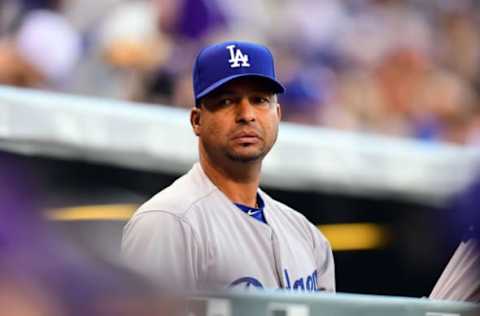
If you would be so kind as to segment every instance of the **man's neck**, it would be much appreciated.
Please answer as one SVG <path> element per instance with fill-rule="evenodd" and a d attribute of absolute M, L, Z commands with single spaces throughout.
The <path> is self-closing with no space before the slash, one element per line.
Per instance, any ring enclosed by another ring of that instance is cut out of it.
<path fill-rule="evenodd" d="M 200 163 L 204 172 L 207 176 L 232 202 L 241 204 L 252 207 L 256 207 L 256 197 L 260 179 L 261 162 L 255 163 L 236 162 L 226 163 L 212 163 L 208 158 L 201 154 L 200 157 Z"/>

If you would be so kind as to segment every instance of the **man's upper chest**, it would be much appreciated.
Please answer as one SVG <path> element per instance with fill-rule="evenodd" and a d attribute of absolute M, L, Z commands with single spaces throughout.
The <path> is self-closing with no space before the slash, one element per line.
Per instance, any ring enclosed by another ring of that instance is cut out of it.
<path fill-rule="evenodd" d="M 220 200 L 208 205 L 203 205 L 204 209 L 199 214 L 195 221 L 195 228 L 200 236 L 204 261 L 203 269 L 200 274 L 201 281 L 211 284 L 227 286 L 249 286 L 275 288 L 301 288 L 313 290 L 315 286 L 313 283 L 316 266 L 313 250 L 313 245 L 306 232 L 293 221 L 267 204 L 265 209 L 268 225 L 255 220 L 239 210 L 232 204 L 224 203 Z"/>

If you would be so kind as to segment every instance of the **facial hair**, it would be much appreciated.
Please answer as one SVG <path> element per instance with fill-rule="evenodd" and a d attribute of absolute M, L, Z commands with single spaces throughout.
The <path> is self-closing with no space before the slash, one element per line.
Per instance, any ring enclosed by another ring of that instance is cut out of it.
<path fill-rule="evenodd" d="M 278 135 L 278 126 L 277 128 L 274 132 L 274 136 L 273 140 L 271 144 L 268 144 L 264 143 L 262 147 L 260 149 L 257 154 L 253 154 L 249 156 L 245 156 L 234 153 L 234 152 L 227 149 L 224 150 L 224 155 L 230 160 L 236 162 L 241 162 L 246 163 L 253 162 L 258 160 L 262 160 L 268 153 L 271 149 L 275 143 Z"/>

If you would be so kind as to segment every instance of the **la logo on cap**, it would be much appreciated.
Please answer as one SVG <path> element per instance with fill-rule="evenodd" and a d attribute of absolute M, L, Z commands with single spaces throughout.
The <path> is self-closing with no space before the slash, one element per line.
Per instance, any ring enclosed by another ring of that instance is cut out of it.
<path fill-rule="evenodd" d="M 249 62 L 248 64 L 249 58 L 247 54 L 243 54 L 239 48 L 235 49 L 235 45 L 228 45 L 230 46 L 226 46 L 226 49 L 229 51 L 230 55 L 230 59 L 227 61 L 230 63 L 230 67 L 232 68 L 245 67 L 250 67 L 250 66 Z"/>

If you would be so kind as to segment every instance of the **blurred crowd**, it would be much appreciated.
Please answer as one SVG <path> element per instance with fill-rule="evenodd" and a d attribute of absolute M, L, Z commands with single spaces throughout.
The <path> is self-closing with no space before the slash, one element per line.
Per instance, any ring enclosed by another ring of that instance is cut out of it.
<path fill-rule="evenodd" d="M 443 0 L 433 1 L 411 0 L 241 0 L 134 0 L 83 1 L 79 0 L 3 0 L 0 5 L 0 84 L 11 85 L 185 107 L 193 106 L 191 71 L 194 56 L 204 44 L 230 39 L 249 40 L 263 43 L 270 47 L 276 57 L 278 75 L 287 88 L 287 93 L 279 98 L 283 107 L 284 120 L 319 126 L 362 132 L 414 138 L 430 142 L 442 141 L 459 144 L 480 145 L 480 2 L 472 0 Z"/>

